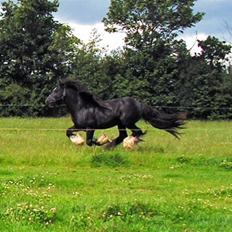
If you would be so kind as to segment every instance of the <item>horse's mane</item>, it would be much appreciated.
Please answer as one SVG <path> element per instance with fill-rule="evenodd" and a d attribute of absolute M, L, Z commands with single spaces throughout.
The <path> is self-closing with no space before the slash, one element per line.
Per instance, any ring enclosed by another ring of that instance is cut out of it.
<path fill-rule="evenodd" d="M 65 79 L 61 81 L 60 80 L 60 84 L 65 86 L 66 87 L 70 87 L 76 90 L 86 102 L 92 105 L 100 107 L 107 109 L 108 109 L 107 105 L 106 107 L 103 100 L 97 96 L 93 94 L 89 91 L 87 87 L 78 80 Z"/>
<path fill-rule="evenodd" d="M 68 87 L 74 88 L 75 89 L 79 92 L 86 92 L 90 93 L 87 87 L 78 80 L 65 79 L 60 82 L 60 83 Z"/>

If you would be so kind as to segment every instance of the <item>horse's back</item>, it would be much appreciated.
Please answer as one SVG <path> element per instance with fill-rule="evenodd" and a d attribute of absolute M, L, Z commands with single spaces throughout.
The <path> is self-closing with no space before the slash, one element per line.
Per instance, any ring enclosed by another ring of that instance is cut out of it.
<path fill-rule="evenodd" d="M 114 112 L 119 118 L 120 122 L 124 125 L 128 125 L 136 123 L 142 116 L 142 106 L 141 102 L 140 102 L 134 98 L 130 97 L 122 97 L 124 98 L 119 98 L 106 101 L 106 105 L 107 104 L 111 107 Z"/>

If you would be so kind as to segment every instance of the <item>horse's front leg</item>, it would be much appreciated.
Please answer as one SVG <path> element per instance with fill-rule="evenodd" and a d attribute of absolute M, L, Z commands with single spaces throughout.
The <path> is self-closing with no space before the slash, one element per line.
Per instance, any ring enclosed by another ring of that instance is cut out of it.
<path fill-rule="evenodd" d="M 69 138 L 74 135 L 76 135 L 73 133 L 78 131 L 78 130 L 75 126 L 75 125 L 71 127 L 66 130 L 66 136 Z"/>
<path fill-rule="evenodd" d="M 96 145 L 97 146 L 101 146 L 101 144 L 99 143 L 93 138 L 94 134 L 95 131 L 93 130 L 87 130 L 86 133 L 86 144 L 89 146 Z"/>
<path fill-rule="evenodd" d="M 127 137 L 127 133 L 125 125 L 124 127 L 121 123 L 118 124 L 119 136 L 116 138 L 111 142 L 106 145 L 106 149 L 111 149 L 118 145 L 119 144 L 123 142 L 123 140 Z"/>

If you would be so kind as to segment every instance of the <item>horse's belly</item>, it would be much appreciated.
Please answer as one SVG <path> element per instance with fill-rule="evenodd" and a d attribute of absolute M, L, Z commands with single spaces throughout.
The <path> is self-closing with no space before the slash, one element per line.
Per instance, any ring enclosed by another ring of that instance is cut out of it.
<path fill-rule="evenodd" d="M 76 124 L 83 129 L 91 128 L 92 129 L 105 129 L 116 126 L 118 123 L 118 122 L 117 118 L 110 116 L 112 115 L 101 114 L 97 115 L 93 114 L 92 115 L 88 114 L 89 115 L 82 115 L 78 117 L 76 117 Z"/>
<path fill-rule="evenodd" d="M 117 119 L 112 118 L 109 120 L 110 119 L 106 120 L 100 120 L 102 119 L 97 120 L 97 124 L 95 129 L 105 129 L 116 126 L 118 123 Z"/>

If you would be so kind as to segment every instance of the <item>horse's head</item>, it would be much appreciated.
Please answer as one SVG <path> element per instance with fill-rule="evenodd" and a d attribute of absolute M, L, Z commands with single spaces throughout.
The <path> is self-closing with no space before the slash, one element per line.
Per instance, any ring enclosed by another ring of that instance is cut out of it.
<path fill-rule="evenodd" d="M 47 98 L 45 102 L 48 106 L 52 108 L 53 107 L 57 104 L 61 103 L 62 102 L 63 102 L 65 95 L 65 86 L 60 82 L 57 87 L 54 88 L 52 92 Z"/>
<path fill-rule="evenodd" d="M 89 92 L 87 88 L 78 81 L 77 80 L 73 80 L 65 79 L 67 80 L 60 81 L 59 85 L 53 90 L 46 100 L 46 104 L 50 107 L 54 107 L 55 105 L 64 101 L 65 101 L 65 104 L 74 105 L 78 102 L 86 106 L 88 105 L 102 107 L 107 108 L 102 102 L 102 101 L 96 98 L 93 94 Z"/>

